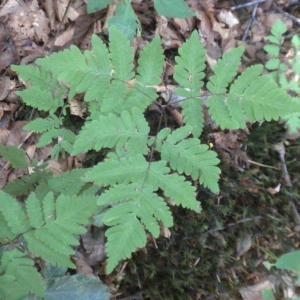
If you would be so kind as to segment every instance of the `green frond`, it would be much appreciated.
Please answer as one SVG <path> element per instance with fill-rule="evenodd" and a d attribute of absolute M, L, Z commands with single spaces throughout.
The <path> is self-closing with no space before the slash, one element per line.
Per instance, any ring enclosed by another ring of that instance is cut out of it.
<path fill-rule="evenodd" d="M 11 232 L 15 234 L 15 236 L 28 230 L 30 226 L 30 225 L 27 219 L 24 211 L 20 203 L 19 203 L 11 196 L 1 191 L 0 192 L 0 211 L 6 221 L 6 223 L 11 231 Z"/>
<path fill-rule="evenodd" d="M 3 252 L 1 257 L 0 272 L 1 276 L 0 277 L 0 293 L 1 299 L 7 299 L 16 300 L 23 299 L 31 293 L 32 293 L 38 296 L 43 297 L 46 289 L 45 283 L 42 277 L 39 273 L 34 266 L 34 262 L 30 259 L 25 256 L 25 254 L 18 250 L 12 250 Z"/>
<path fill-rule="evenodd" d="M 103 205 L 114 205 L 103 215 L 103 222 L 110 227 L 106 232 L 107 240 L 108 268 L 108 272 L 111 272 L 120 261 L 130 257 L 133 252 L 140 248 L 145 246 L 146 242 L 146 236 L 145 229 L 155 237 L 158 237 L 160 233 L 160 223 L 167 227 L 173 226 L 173 220 L 171 212 L 163 199 L 153 192 L 152 187 L 138 185 L 136 183 L 128 185 L 124 184 L 117 185 L 111 188 L 99 197 L 98 204 Z M 122 226 L 123 228 L 123 233 L 121 236 Z"/>
<path fill-rule="evenodd" d="M 64 172 L 64 173 L 58 176 L 53 177 L 47 181 L 50 189 L 55 192 L 66 195 L 75 195 L 79 193 L 86 183 L 82 181 L 82 177 L 83 177 L 87 169 L 83 169 L 79 168 L 80 169 L 74 169 L 68 172 Z"/>
<path fill-rule="evenodd" d="M 197 31 L 194 31 L 190 37 L 179 50 L 179 56 L 175 57 L 176 63 L 175 68 L 174 79 L 181 86 L 175 90 L 177 95 L 185 98 L 181 103 L 183 110 L 184 120 L 185 124 L 192 126 L 193 130 L 192 130 L 194 137 L 199 137 L 202 131 L 204 122 L 202 108 L 202 104 L 199 99 L 200 93 L 200 89 L 202 88 L 203 84 L 205 65 L 205 50 L 199 38 Z"/>
<path fill-rule="evenodd" d="M 194 180 L 199 179 L 200 183 L 211 190 L 216 193 L 219 191 L 218 184 L 220 170 L 217 166 L 219 162 L 216 153 L 210 150 L 207 145 L 200 144 L 199 140 L 195 138 L 187 138 L 191 129 L 187 127 L 183 127 L 176 130 L 162 143 L 161 154 L 162 159 L 168 161 L 170 164 L 171 168 L 180 173 L 184 173 L 191 176 Z"/>
<path fill-rule="evenodd" d="M 168 175 L 162 176 L 160 181 L 159 186 L 163 191 L 164 195 L 171 199 L 175 204 L 193 210 L 198 213 L 201 212 L 201 207 L 200 202 L 196 200 L 196 187 L 192 186 L 190 182 L 185 180 L 184 176 L 181 176 L 177 174 L 172 174 Z"/>
<path fill-rule="evenodd" d="M 59 128 L 62 124 L 62 119 L 60 119 L 56 116 L 54 115 L 52 115 L 46 118 L 38 118 L 26 124 L 25 128 L 27 131 L 31 131 L 37 133 L 41 133 L 54 129 Z"/>
<path fill-rule="evenodd" d="M 138 30 L 141 31 L 141 28 L 139 20 L 132 6 L 131 0 L 122 0 L 124 1 L 118 3 L 114 16 L 111 17 L 108 22 L 109 26 L 109 33 L 111 33 L 111 28 L 112 28 L 116 27 L 121 33 L 131 41 L 133 40 L 136 35 Z"/>
<path fill-rule="evenodd" d="M 6 193 L 10 194 L 10 195 L 15 197 L 27 195 L 37 187 L 41 182 L 47 182 L 50 175 L 49 173 L 42 171 L 36 171 L 36 172 L 29 175 L 26 175 L 11 182 L 6 185 L 3 190 Z"/>
<path fill-rule="evenodd" d="M 138 62 L 138 66 L 137 73 L 138 73 L 137 80 L 141 82 L 145 85 L 157 85 L 161 82 L 162 78 L 161 78 L 163 70 L 164 64 L 164 59 L 163 50 L 161 46 L 161 41 L 159 38 L 155 38 L 143 49 L 140 55 Z"/>
<path fill-rule="evenodd" d="M 48 262 L 54 265 L 58 265 L 64 267 L 73 267 L 73 263 L 69 260 L 74 251 L 72 247 L 78 244 L 78 235 L 84 233 L 85 230 L 84 225 L 88 223 L 91 216 L 95 211 L 96 207 L 96 199 L 90 196 L 72 196 L 60 195 L 56 200 L 51 192 L 42 199 L 39 199 L 33 192 L 25 202 L 25 209 L 13 198 L 5 193 L 1 192 L 0 211 L 11 231 L 16 235 L 23 235 L 29 250 L 35 257 L 41 257 Z"/>
<path fill-rule="evenodd" d="M 130 45 L 130 42 L 125 35 L 118 30 L 114 25 L 110 29 L 110 55 L 114 73 L 113 72 L 113 77 L 119 80 L 124 81 L 128 81 L 132 79 L 134 74 L 133 71 L 134 67 L 133 65 L 134 57 L 134 53 L 133 49 Z"/>
<path fill-rule="evenodd" d="M 241 58 L 243 54 L 244 50 L 243 48 L 235 48 L 229 52 L 225 53 L 221 59 L 216 64 L 213 69 L 214 75 L 210 77 L 209 81 L 207 85 L 207 89 L 213 94 L 225 94 L 227 90 L 228 85 L 232 82 L 237 73 L 239 67 L 241 63 Z"/>
<path fill-rule="evenodd" d="M 147 140 L 149 132 L 149 127 L 141 112 L 135 108 L 130 111 L 123 111 L 119 117 L 117 114 L 101 115 L 96 119 L 86 122 L 76 139 L 73 150 L 73 155 L 86 152 L 92 149 L 98 151 L 105 147 L 111 148 L 116 147 L 117 150 L 120 149 L 134 153 L 147 153 Z"/>
<path fill-rule="evenodd" d="M 88 67 L 88 72 L 85 73 L 81 81 L 76 88 L 76 93 L 81 93 L 85 92 L 84 100 L 87 102 L 95 101 L 99 102 L 104 93 L 109 87 L 112 74 L 112 67 L 111 62 L 109 57 L 109 53 L 107 48 L 101 39 L 95 35 L 92 38 L 92 50 L 83 52 L 86 59 L 86 63 Z"/>
<path fill-rule="evenodd" d="M 60 85 L 54 76 L 46 69 L 33 66 L 20 66 L 13 65 L 12 69 L 17 72 L 17 73 L 22 80 L 26 82 L 27 88 L 24 90 L 16 92 L 22 98 L 26 105 L 36 108 L 40 110 L 50 112 L 54 112 L 63 105 L 63 99 L 65 96 L 67 91 L 66 88 Z"/>
<path fill-rule="evenodd" d="M 78 244 L 78 235 L 84 233 L 85 230 L 84 225 L 88 223 L 91 216 L 95 211 L 96 207 L 96 202 L 95 198 L 82 196 L 80 197 L 60 195 L 55 201 L 51 194 L 43 199 L 39 206 L 39 209 L 29 210 L 28 208 L 33 206 L 32 202 L 36 204 L 38 201 L 33 193 L 26 202 L 30 202 L 27 205 L 27 210 L 28 218 L 35 221 L 35 224 L 39 224 L 39 225 L 23 235 L 28 244 L 28 250 L 36 256 L 39 256 L 54 265 L 58 265 L 64 267 L 73 267 L 73 263 L 69 260 L 74 251 L 72 248 Z M 43 210 L 41 212 L 41 206 Z M 43 221 L 40 221 L 41 217 Z"/>
<path fill-rule="evenodd" d="M 88 182 L 95 182 L 97 185 L 102 186 L 112 185 L 118 183 L 141 182 L 145 177 L 147 173 L 148 163 L 142 155 L 131 156 L 123 157 L 119 159 L 107 159 L 103 162 L 99 163 L 95 166 L 90 169 L 88 169 L 83 179 Z"/>
<path fill-rule="evenodd" d="M 121 223 L 112 227 L 108 228 L 105 233 L 106 237 L 107 237 L 106 248 L 108 259 L 106 270 L 107 273 L 111 273 L 119 263 L 122 260 L 131 257 L 132 253 L 146 245 L 147 239 L 143 225 L 139 221 L 134 215 L 129 215 L 127 219 L 123 219 Z M 126 230 L 123 229 L 126 228 Z"/>
<path fill-rule="evenodd" d="M 260 65 L 255 65 L 245 70 L 235 81 L 232 85 L 228 94 L 223 96 L 217 95 L 211 97 L 208 103 L 211 116 L 216 123 L 222 128 L 234 129 L 245 128 L 247 122 L 278 120 L 282 116 L 296 111 L 300 111 L 300 104 L 292 101 L 290 97 L 285 93 L 283 89 L 279 88 L 272 78 L 269 76 L 262 75 L 263 67 Z"/>
<path fill-rule="evenodd" d="M 83 78 L 86 73 L 89 72 L 89 67 L 87 64 L 85 56 L 82 53 L 79 48 L 75 46 L 71 46 L 70 48 L 60 52 L 55 53 L 47 57 L 39 59 L 35 62 L 44 70 L 50 71 L 57 80 L 63 83 L 72 90 L 69 92 L 71 98 L 76 94 L 77 87 Z"/>
<path fill-rule="evenodd" d="M 4 217 L 2 213 L 0 213 L 0 243 L 5 243 L 10 241 L 14 239 L 16 235 L 12 232 L 7 223 L 5 218 Z"/>
<path fill-rule="evenodd" d="M 12 165 L 13 168 L 25 168 L 29 165 L 28 164 L 26 153 L 23 149 L 20 149 L 15 146 L 8 146 L 0 145 L 0 157 L 1 157 Z"/>

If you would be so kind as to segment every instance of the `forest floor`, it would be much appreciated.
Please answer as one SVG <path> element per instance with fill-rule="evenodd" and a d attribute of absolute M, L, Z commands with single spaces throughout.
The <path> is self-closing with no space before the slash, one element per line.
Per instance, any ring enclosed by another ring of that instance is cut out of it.
<path fill-rule="evenodd" d="M 113 275 L 105 276 L 103 270 L 103 261 L 94 266 L 78 267 L 78 272 L 95 272 L 109 286 L 116 299 L 232 299 L 255 300 L 262 299 L 262 290 L 275 286 L 279 300 L 297 291 L 290 274 L 266 268 L 266 262 L 274 262 L 279 255 L 300 247 L 300 142 L 299 137 L 288 135 L 282 123 L 253 124 L 247 131 L 221 131 L 217 128 L 204 134 L 204 140 L 213 144 L 222 161 L 221 192 L 218 196 L 200 188 L 198 196 L 203 208 L 202 214 L 197 214 L 180 208 L 174 209 L 175 225 L 168 238 L 150 239 L 147 248 L 136 253 L 131 260 L 124 263 Z M 50 158 L 51 146 L 39 152 L 33 143 L 27 143 L 28 135 L 23 129 L 34 113 L 23 105 L 15 91 L 23 87 L 9 67 L 13 64 L 26 64 L 74 44 L 83 49 L 89 49 L 92 34 L 107 35 L 107 22 L 114 11 L 114 5 L 91 15 L 86 14 L 86 0 L 2 0 L 0 7 L 0 144 L 22 146 L 31 156 L 48 163 L 53 172 L 59 173 L 72 169 L 79 161 L 62 160 L 56 161 Z M 173 60 L 177 50 L 195 29 L 202 33 L 210 66 L 225 52 L 242 44 L 246 49 L 244 64 L 265 63 L 268 55 L 262 50 L 272 26 L 278 20 L 282 20 L 288 27 L 287 37 L 300 33 L 300 1 L 291 0 L 241 1 L 187 0 L 197 16 L 189 19 L 167 19 L 156 14 L 151 1 L 132 0 L 133 6 L 142 26 L 141 35 L 135 39 L 135 47 L 139 49 L 156 35 L 161 37 L 167 60 L 165 84 L 172 84 L 168 77 L 173 71 Z M 22 175 L 5 167 L 0 175 L 0 188 Z M 284 159 L 280 158 L 278 144 L 285 152 Z M 103 248 L 103 241 L 94 245 L 96 251 Z M 158 121 L 154 112 L 153 123 Z M 246 2 L 254 2 L 246 7 Z M 288 52 L 283 49 L 283 56 Z"/>

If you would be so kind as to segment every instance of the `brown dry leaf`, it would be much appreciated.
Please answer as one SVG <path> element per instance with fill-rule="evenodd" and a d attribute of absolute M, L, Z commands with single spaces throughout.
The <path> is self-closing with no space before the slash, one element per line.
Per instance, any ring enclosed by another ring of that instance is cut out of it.
<path fill-rule="evenodd" d="M 5 128 L 1 128 L 0 126 L 0 145 L 5 145 L 7 142 L 9 134 L 9 130 Z"/>
<path fill-rule="evenodd" d="M 1 23 L 0 24 L 0 71 L 4 69 L 13 63 L 15 63 L 18 61 L 18 57 L 15 45 L 12 39 L 8 29 L 5 24 Z M 1 90 L 1 86 L 0 89 Z"/>
<path fill-rule="evenodd" d="M 69 44 L 71 44 L 75 30 L 75 28 L 74 26 L 70 26 L 70 27 L 59 35 L 55 40 L 54 45 L 58 47 L 63 47 Z"/>
<path fill-rule="evenodd" d="M 272 195 L 278 194 L 280 192 L 281 188 L 281 184 L 279 183 L 276 187 L 272 188 L 271 187 L 267 188 L 267 191 Z"/>
<path fill-rule="evenodd" d="M 228 26 L 228 28 L 231 28 L 239 24 L 239 20 L 237 18 L 232 12 L 228 10 L 222 9 L 218 14 L 218 20 L 224 24 Z"/>
<path fill-rule="evenodd" d="M 265 280 L 255 285 L 250 286 L 242 288 L 239 291 L 243 300 L 263 300 L 263 291 L 267 289 L 272 289 L 274 288 L 272 282 L 268 280 Z"/>
<path fill-rule="evenodd" d="M 86 108 L 83 102 L 75 99 L 70 101 L 69 100 L 70 110 L 71 115 L 79 116 L 79 117 L 83 118 L 87 111 L 86 112 Z"/>
<path fill-rule="evenodd" d="M 91 232 L 89 231 L 81 237 L 82 241 L 82 244 L 85 250 L 84 256 L 89 265 L 94 266 L 98 264 L 100 262 L 104 260 L 105 256 L 105 244 L 104 233 L 102 230 L 98 230 L 96 236 L 93 236 Z"/>
<path fill-rule="evenodd" d="M 178 48 L 182 45 L 184 41 L 182 37 L 178 34 L 178 32 L 170 27 L 168 19 L 162 16 L 158 16 L 157 19 L 157 23 L 156 34 L 160 35 L 165 49 Z"/>
<path fill-rule="evenodd" d="M 189 37 L 191 32 L 193 31 L 193 28 L 195 28 L 196 23 L 194 18 L 186 19 L 182 19 L 174 18 L 171 22 L 172 27 L 176 28 L 177 30 L 185 39 Z"/>
<path fill-rule="evenodd" d="M 28 123 L 25 121 L 18 121 L 14 122 L 12 127 L 10 130 L 6 145 L 13 146 L 19 147 L 17 146 L 21 145 L 25 141 L 27 136 L 28 136 L 28 133 L 25 129 L 24 131 L 24 126 Z"/>
<path fill-rule="evenodd" d="M 21 0 L 8 0 L 5 5 L 1 8 L 0 13 L 0 17 L 7 15 L 9 19 L 7 23 L 10 30 L 14 36 L 14 40 L 24 41 L 25 40 L 33 40 L 38 43 L 42 42 L 46 43 L 48 41 L 48 37 L 50 30 L 49 25 L 49 21 L 44 12 L 39 6 L 38 1 L 36 0 L 25 1 Z"/>
<path fill-rule="evenodd" d="M 60 22 L 65 21 L 63 22 L 65 23 L 69 21 L 74 21 L 78 18 L 79 14 L 73 7 L 72 5 L 69 5 L 70 0 L 56 0 L 55 7 L 56 16 Z M 64 16 L 65 14 L 65 19 Z M 64 20 L 63 19 L 64 17 Z"/>
<path fill-rule="evenodd" d="M 49 19 L 50 24 L 50 28 L 53 30 L 55 27 L 55 16 L 54 1 L 52 0 L 45 0 L 43 6 L 46 12 Z"/>
<path fill-rule="evenodd" d="M 9 174 L 11 171 L 7 168 L 5 166 L 6 162 L 2 160 L 0 160 L 0 171 L 1 169 L 0 176 L 0 190 L 2 190 L 8 181 Z"/>
<path fill-rule="evenodd" d="M 239 257 L 243 255 L 250 250 L 250 249 L 252 245 L 252 236 L 249 234 L 245 234 L 244 236 L 240 237 L 237 239 L 236 248 L 236 253 L 237 257 Z"/>
<path fill-rule="evenodd" d="M 78 251 L 77 251 L 75 256 L 73 258 L 74 261 L 76 266 L 77 273 L 79 273 L 83 274 L 87 276 L 94 276 L 94 274 L 93 270 L 90 266 L 86 261 L 83 255 Z"/>
<path fill-rule="evenodd" d="M 9 77 L 5 76 L 4 76 L 0 78 L 0 101 L 3 101 L 7 97 L 10 92 L 10 91 L 14 90 L 16 83 L 15 85 L 15 81 L 12 80 L 11 81 Z"/>

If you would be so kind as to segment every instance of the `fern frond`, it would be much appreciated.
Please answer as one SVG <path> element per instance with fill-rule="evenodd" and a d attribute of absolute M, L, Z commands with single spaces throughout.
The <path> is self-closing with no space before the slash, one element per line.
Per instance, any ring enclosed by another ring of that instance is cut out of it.
<path fill-rule="evenodd" d="M 76 93 L 81 93 L 85 92 L 84 100 L 87 102 L 95 101 L 99 101 L 104 93 L 109 87 L 112 74 L 112 67 L 109 55 L 108 49 L 100 38 L 94 35 L 92 38 L 92 50 L 83 52 L 84 54 L 89 71 L 85 73 L 81 81 L 78 85 L 76 89 Z"/>
<path fill-rule="evenodd" d="M 38 118 L 32 121 L 25 126 L 25 128 L 27 131 L 31 131 L 37 133 L 41 133 L 54 129 L 59 128 L 62 124 L 62 119 L 54 115 L 52 115 L 44 119 L 40 118 Z"/>
<path fill-rule="evenodd" d="M 138 62 L 138 66 L 137 73 L 138 73 L 137 80 L 141 82 L 145 85 L 158 85 L 161 81 L 161 76 L 163 71 L 164 61 L 164 57 L 160 39 L 155 38 L 144 48 L 140 55 Z"/>
<path fill-rule="evenodd" d="M 141 248 L 145 246 L 147 240 L 144 228 L 137 218 L 133 215 L 129 215 L 128 218 L 124 219 L 119 224 L 109 228 L 106 230 L 105 234 L 107 238 L 106 246 L 106 250 L 108 255 L 108 261 L 106 269 L 106 273 L 111 273 L 121 260 L 131 257 L 132 253 Z M 123 229 L 126 228 L 126 230 Z"/>
<path fill-rule="evenodd" d="M 130 42 L 114 25 L 110 30 L 110 56 L 114 71 L 113 76 L 115 78 L 122 81 L 128 81 L 132 79 L 134 74 L 133 72 L 134 66 L 133 67 L 134 56 L 134 52 L 132 47 L 130 47 Z"/>
<path fill-rule="evenodd" d="M 151 233 L 154 237 L 158 237 L 160 232 L 160 221 L 164 226 L 169 227 L 173 225 L 173 219 L 170 211 L 163 199 L 153 192 L 152 187 L 144 186 L 140 186 L 135 183 L 128 185 L 122 184 L 111 188 L 99 197 L 98 204 L 103 205 L 110 205 L 115 204 L 103 215 L 103 222 L 110 227 L 106 232 L 107 240 L 107 252 L 109 257 L 107 271 L 111 272 L 120 261 L 130 257 L 133 252 L 140 248 L 145 246 L 147 240 L 145 229 Z"/>
<path fill-rule="evenodd" d="M 35 63 L 43 69 L 49 71 L 59 81 L 65 84 L 70 90 L 69 94 L 71 99 L 76 93 L 77 87 L 85 75 L 89 70 L 85 57 L 80 50 L 80 49 L 72 45 L 70 48 L 60 52 L 55 53 L 45 58 L 38 59 Z"/>
<path fill-rule="evenodd" d="M 96 207 L 96 202 L 94 197 L 77 196 L 79 197 L 60 195 L 56 200 L 49 194 L 42 200 L 43 216 L 44 223 L 23 235 L 28 244 L 28 249 L 36 256 L 40 256 L 47 261 L 55 265 L 59 265 L 63 267 L 73 267 L 73 263 L 69 259 L 74 252 L 73 247 L 78 244 L 78 235 L 84 233 L 85 231 L 84 225 L 88 223 L 91 216 L 95 211 Z M 40 211 L 30 211 L 27 207 L 35 205 L 30 202 L 36 203 L 37 199 L 33 193 L 26 202 L 28 218 L 31 219 L 36 219 Z"/>
<path fill-rule="evenodd" d="M 85 152 L 93 149 L 97 151 L 105 147 L 111 148 L 116 147 L 117 150 L 120 149 L 134 153 L 147 153 L 147 141 L 149 130 L 148 124 L 139 110 L 134 108 L 130 111 L 123 111 L 120 116 L 114 114 L 110 114 L 107 116 L 100 115 L 97 119 L 87 122 L 81 130 L 75 142 L 73 150 L 73 155 Z"/>
<path fill-rule="evenodd" d="M 218 184 L 220 170 L 217 166 L 219 162 L 215 152 L 209 150 L 207 145 L 200 144 L 198 139 L 194 138 L 187 138 L 191 132 L 191 128 L 186 126 L 176 130 L 169 135 L 163 143 L 161 149 L 161 155 L 162 159 L 168 161 L 170 164 L 171 168 L 180 173 L 184 173 L 191 176 L 194 180 L 199 179 L 200 183 L 211 190 L 216 193 L 219 191 Z"/>
<path fill-rule="evenodd" d="M 10 241 L 14 239 L 15 238 L 15 234 L 12 232 L 7 223 L 5 218 L 4 217 L 2 213 L 0 213 L 0 241 L 1 243 L 5 243 Z"/>
<path fill-rule="evenodd" d="M 79 193 L 86 183 L 82 181 L 82 177 L 83 177 L 86 171 L 86 169 L 74 169 L 68 172 L 64 172 L 62 175 L 56 176 L 48 180 L 48 184 L 50 189 L 51 190 L 58 193 L 66 195 L 75 195 Z"/>
<path fill-rule="evenodd" d="M 83 179 L 88 182 L 94 182 L 100 186 L 105 186 L 112 185 L 118 183 L 141 182 L 147 173 L 148 163 L 142 155 L 133 155 L 115 159 L 108 159 L 101 163 L 88 170 L 87 171 Z"/>
<path fill-rule="evenodd" d="M 271 77 L 262 75 L 263 67 L 259 65 L 255 65 L 245 70 L 235 81 L 232 85 L 228 94 L 223 96 L 218 95 L 212 96 L 209 100 L 209 111 L 214 121 L 222 128 L 234 129 L 245 128 L 247 122 L 278 120 L 282 116 L 296 111 L 300 111 L 300 104 L 293 102 L 290 96 L 285 93 L 283 89 L 279 88 Z"/>
<path fill-rule="evenodd" d="M 176 89 L 176 94 L 187 99 L 181 103 L 183 109 L 184 121 L 185 123 L 193 128 L 192 132 L 195 137 L 199 137 L 201 134 L 204 122 L 202 109 L 202 105 L 199 99 L 200 91 L 203 85 L 204 72 L 205 68 L 205 50 L 200 41 L 197 31 L 194 31 L 190 37 L 179 50 L 179 56 L 175 57 L 176 62 L 175 69 L 174 78 L 180 87 Z"/>
<path fill-rule="evenodd" d="M 21 251 L 17 250 L 12 250 L 10 251 L 6 251 L 2 253 L 0 268 L 0 273 L 5 275 L 0 275 L 0 293 L 1 299 L 9 299 L 14 300 L 23 299 L 31 293 L 32 293 L 38 296 L 43 297 L 46 289 L 45 282 L 40 274 L 34 266 L 34 262 L 30 259 L 25 256 Z"/>
<path fill-rule="evenodd" d="M 59 84 L 55 77 L 46 69 L 32 66 L 20 66 L 13 65 L 12 69 L 17 72 L 20 78 L 25 81 L 27 85 L 27 89 L 17 92 L 18 95 L 22 98 L 26 105 L 36 108 L 40 110 L 50 112 L 54 112 L 63 105 L 63 99 L 66 95 L 67 89 Z"/>
<path fill-rule="evenodd" d="M 23 232 L 27 231 L 30 227 L 29 223 L 26 217 L 26 215 L 20 203 L 19 203 L 11 196 L 1 191 L 0 192 L 0 211 L 5 219 L 7 224 L 11 231 L 11 232 L 15 234 L 15 236 Z"/>
<path fill-rule="evenodd" d="M 241 63 L 241 58 L 243 54 L 244 50 L 243 48 L 235 48 L 229 52 L 225 53 L 223 57 L 217 62 L 213 69 L 214 75 L 210 77 L 209 81 L 207 85 L 207 89 L 213 94 L 225 94 L 227 90 L 228 85 L 232 82 L 237 73 L 239 67 Z"/>
<path fill-rule="evenodd" d="M 25 203 L 24 209 L 17 201 L 7 194 L 1 192 L 0 212 L 4 217 L 11 231 L 16 235 L 23 235 L 29 250 L 35 257 L 41 257 L 53 265 L 58 265 L 64 267 L 73 267 L 73 263 L 70 261 L 70 257 L 73 253 L 73 246 L 78 245 L 78 240 L 77 236 L 85 231 L 84 225 L 88 223 L 89 219 L 94 212 L 96 207 L 96 202 L 95 198 L 82 196 L 80 197 L 60 195 L 56 200 L 50 192 L 41 201 L 35 194 L 31 194 Z"/>

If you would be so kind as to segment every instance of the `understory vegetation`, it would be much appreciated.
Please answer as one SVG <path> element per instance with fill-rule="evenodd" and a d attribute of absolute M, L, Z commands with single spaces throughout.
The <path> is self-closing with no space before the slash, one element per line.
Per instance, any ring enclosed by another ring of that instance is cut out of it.
<path fill-rule="evenodd" d="M 82 156 L 82 165 L 57 175 L 50 171 L 46 163 L 28 157 L 28 153 L 20 147 L 0 145 L 0 154 L 13 170 L 29 170 L 26 174 L 6 184 L 0 194 L 0 240 L 1 244 L 0 281 L 0 299 L 21 299 L 52 298 L 61 281 L 52 292 L 48 285 L 55 280 L 55 274 L 63 275 L 79 266 L 73 262 L 82 244 L 81 237 L 87 232 L 105 232 L 105 257 L 102 275 L 118 274 L 123 279 L 110 284 L 117 290 L 126 290 L 129 294 L 142 293 L 148 299 L 182 299 L 210 299 L 207 290 L 214 290 L 217 299 L 230 299 L 232 286 L 240 286 L 250 269 L 253 283 L 268 268 L 278 272 L 291 271 L 294 284 L 300 277 L 300 254 L 295 245 L 299 245 L 291 224 L 298 221 L 297 203 L 299 199 L 298 163 L 299 149 L 297 138 L 288 139 L 286 134 L 297 135 L 300 125 L 299 77 L 300 73 L 299 55 L 300 41 L 297 35 L 290 38 L 291 60 L 286 62 L 280 57 L 287 29 L 280 21 L 274 25 L 265 48 L 269 60 L 265 63 L 244 65 L 244 47 L 237 47 L 225 52 L 212 67 L 207 62 L 206 48 L 199 31 L 194 29 L 172 58 L 174 63 L 171 79 L 175 86 L 166 99 L 160 89 L 165 86 L 167 55 L 158 36 L 148 41 L 141 51 L 134 48 L 133 41 L 139 26 L 129 0 L 117 5 L 117 14 L 110 20 L 107 37 L 92 35 L 90 50 L 82 50 L 73 45 L 68 48 L 37 59 L 31 64 L 10 66 L 24 86 L 18 93 L 26 111 L 34 110 L 33 118 L 24 126 L 28 134 L 38 137 L 37 148 L 45 149 L 51 145 L 51 157 L 54 161 Z M 282 281 L 273 286 L 267 286 L 263 293 L 264 299 L 274 299 L 276 291 L 280 296 Z M 155 1 L 155 9 L 163 16 L 168 10 L 164 0 Z M 100 7 L 91 1 L 88 7 L 91 13 L 113 4 L 103 0 Z M 84 112 L 80 118 L 74 118 L 70 111 L 75 101 Z M 189 17 L 194 14 L 184 1 L 177 1 L 185 15 L 177 17 Z M 269 243 L 263 238 L 263 234 L 274 236 L 275 244 Z M 109 298 L 109 290 L 105 286 L 102 291 L 103 300 Z M 210 273 L 213 284 L 204 279 Z M 80 277 L 75 279 L 83 285 L 85 280 Z M 180 120 L 176 119 L 175 111 L 180 112 Z M 256 255 L 249 250 L 255 245 Z M 280 200 L 272 196 L 282 193 Z M 98 284 L 87 282 L 91 288 Z M 278 184 L 282 177 L 284 187 Z M 285 146 L 290 151 L 285 155 Z M 222 251 L 222 256 L 213 254 Z"/>

